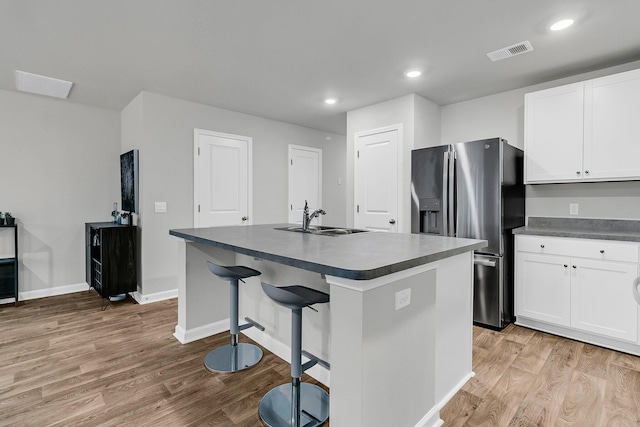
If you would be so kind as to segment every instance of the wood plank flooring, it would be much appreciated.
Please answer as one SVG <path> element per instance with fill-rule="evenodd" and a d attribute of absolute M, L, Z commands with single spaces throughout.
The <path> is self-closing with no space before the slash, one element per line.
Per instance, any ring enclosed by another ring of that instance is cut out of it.
<path fill-rule="evenodd" d="M 182 346 L 172 335 L 177 321 L 177 300 L 171 300 L 145 305 L 134 304 L 130 300 L 114 303 L 104 311 L 100 310 L 101 299 L 91 291 L 22 302 L 16 309 L 12 304 L 0 306 L 0 426 L 262 426 L 256 410 L 261 397 L 275 385 L 289 381 L 289 365 L 267 351 L 260 364 L 240 374 L 211 374 L 203 368 L 203 358 L 211 349 L 228 342 L 228 334 L 221 334 Z M 474 327 L 474 369 L 477 375 L 440 412 L 446 426 L 640 426 L 640 358 L 510 325 L 501 333 Z M 304 381 L 318 383 L 305 375 Z M 241 335 L 242 342 L 251 341 Z"/>
<path fill-rule="evenodd" d="M 501 332 L 474 327 L 473 366 L 476 376 L 469 381 L 439 413 L 446 426 L 517 426 L 636 427 L 640 426 L 640 358 L 622 353 L 516 326 L 511 324 Z"/>
<path fill-rule="evenodd" d="M 13 304 L 0 306 L 0 426 L 209 426 L 262 426 L 257 411 L 259 401 L 274 385 L 290 382 L 290 366 L 267 350 L 260 364 L 240 374 L 212 374 L 203 367 L 204 356 L 212 349 L 229 341 L 228 332 L 182 346 L 172 335 L 177 321 L 177 299 L 145 305 L 134 304 L 130 299 L 115 303 L 102 312 L 100 298 L 92 291 L 27 301 L 16 308 Z M 317 384 L 315 380 L 305 375 L 302 380 Z M 251 341 L 241 335 L 241 342 Z"/>

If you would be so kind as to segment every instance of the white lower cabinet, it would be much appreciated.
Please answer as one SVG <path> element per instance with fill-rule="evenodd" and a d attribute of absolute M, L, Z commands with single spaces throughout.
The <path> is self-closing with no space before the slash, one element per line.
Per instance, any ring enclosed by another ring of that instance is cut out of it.
<path fill-rule="evenodd" d="M 572 263 L 571 272 L 571 326 L 578 329 L 628 341 L 638 342 L 638 305 L 631 295 L 631 285 L 638 274 L 638 266 L 632 264 L 574 259 Z"/>
<path fill-rule="evenodd" d="M 639 318 L 639 306 L 632 296 L 632 284 L 639 271 L 639 245 L 635 243 L 524 235 L 516 235 L 516 280 L 515 284 L 516 304 L 516 323 L 581 340 L 640 355 Z"/>
<path fill-rule="evenodd" d="M 524 252 L 517 255 L 517 274 L 516 278 L 517 288 L 517 314 L 538 320 L 566 326 L 570 326 L 571 318 L 571 286 L 569 270 L 570 258 L 558 256 L 534 254 Z"/>

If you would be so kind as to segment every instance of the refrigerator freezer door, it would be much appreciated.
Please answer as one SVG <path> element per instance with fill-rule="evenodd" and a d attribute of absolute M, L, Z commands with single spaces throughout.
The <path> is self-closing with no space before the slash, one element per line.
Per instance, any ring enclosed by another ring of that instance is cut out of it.
<path fill-rule="evenodd" d="M 413 150 L 411 170 L 412 176 L 411 193 L 412 197 L 411 214 L 411 232 L 418 233 L 443 234 L 443 217 L 444 213 L 443 198 L 443 166 L 444 155 L 450 146 L 439 146 L 435 147 Z"/>
<path fill-rule="evenodd" d="M 494 254 L 503 254 L 504 250 L 501 237 L 502 229 L 502 153 L 501 146 L 504 142 L 499 138 L 454 144 L 454 149 L 456 153 L 456 184 L 457 202 L 456 237 L 488 240 L 488 246 L 479 252 Z"/>
<path fill-rule="evenodd" d="M 496 256 L 489 256 L 474 254 L 474 307 L 473 320 L 477 323 L 499 329 L 505 326 L 503 306 L 504 299 L 503 290 L 503 274 L 502 257 Z"/>

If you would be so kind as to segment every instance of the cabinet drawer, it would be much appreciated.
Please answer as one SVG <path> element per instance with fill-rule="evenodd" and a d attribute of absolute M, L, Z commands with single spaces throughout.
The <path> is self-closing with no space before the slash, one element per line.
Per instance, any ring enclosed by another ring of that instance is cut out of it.
<path fill-rule="evenodd" d="M 583 239 L 576 239 L 541 236 L 528 236 L 517 235 L 516 239 L 518 251 L 555 255 L 560 255 L 600 260 L 605 260 L 637 263 L 639 260 L 639 245 L 636 243 L 631 243 L 601 240 Z"/>

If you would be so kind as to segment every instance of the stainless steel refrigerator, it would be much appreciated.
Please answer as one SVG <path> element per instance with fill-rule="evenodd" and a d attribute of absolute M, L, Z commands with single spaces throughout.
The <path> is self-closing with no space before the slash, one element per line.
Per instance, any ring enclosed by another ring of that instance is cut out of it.
<path fill-rule="evenodd" d="M 412 185 L 411 228 L 413 233 L 422 233 L 488 240 L 488 246 L 476 251 L 474 255 L 474 323 L 496 329 L 502 329 L 513 321 L 514 249 L 512 230 L 525 224 L 525 194 L 523 180 L 523 152 L 500 138 L 488 139 L 420 149 L 412 150 Z"/>

